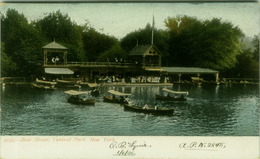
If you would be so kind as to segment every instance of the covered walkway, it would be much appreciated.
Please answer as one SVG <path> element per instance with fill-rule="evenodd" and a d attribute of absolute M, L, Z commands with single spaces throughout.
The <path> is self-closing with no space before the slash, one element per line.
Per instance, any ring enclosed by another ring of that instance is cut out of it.
<path fill-rule="evenodd" d="M 211 74 L 215 75 L 216 78 L 215 79 L 217 83 L 219 79 L 219 71 L 214 70 L 206 68 L 189 67 L 162 67 L 163 70 L 168 74 L 177 74 L 179 77 L 179 83 L 181 79 L 181 76 L 184 74 L 192 74 L 197 75 L 198 79 L 199 78 L 201 74 Z"/>

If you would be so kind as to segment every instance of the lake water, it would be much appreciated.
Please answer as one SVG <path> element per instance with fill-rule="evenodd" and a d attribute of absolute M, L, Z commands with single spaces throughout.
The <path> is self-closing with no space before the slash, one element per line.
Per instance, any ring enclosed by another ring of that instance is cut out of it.
<path fill-rule="evenodd" d="M 6 85 L 1 91 L 1 135 L 57 135 L 112 136 L 210 136 L 259 136 L 259 89 L 258 85 L 204 85 L 200 86 L 190 85 L 158 86 L 103 86 L 100 88 L 101 96 L 97 98 L 96 106 L 83 106 L 70 104 L 66 102 L 67 95 L 64 94 L 64 90 L 46 91 L 34 89 L 27 85 Z M 134 103 L 141 105 L 146 104 L 174 108 L 175 112 L 172 116 L 153 116 L 155 115 L 124 111 L 123 107 L 118 104 L 104 103 L 101 97 L 106 94 L 108 89 L 113 89 L 126 92 L 131 93 L 130 100 Z M 155 100 L 155 94 L 162 93 L 160 89 L 165 88 L 184 91 L 189 91 L 187 102 L 159 102 Z"/>

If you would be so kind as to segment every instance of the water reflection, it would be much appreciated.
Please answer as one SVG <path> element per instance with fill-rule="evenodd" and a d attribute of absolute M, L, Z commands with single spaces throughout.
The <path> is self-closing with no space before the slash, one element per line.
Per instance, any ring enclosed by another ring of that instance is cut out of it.
<path fill-rule="evenodd" d="M 67 103 L 66 96 L 64 90 L 48 91 L 35 90 L 28 86 L 6 86 L 5 90 L 1 94 L 2 99 L 1 104 L 2 109 L 1 122 L 1 134 L 6 135 L 139 135 L 159 135 L 184 136 L 227 135 L 258 135 L 259 121 L 258 117 L 259 111 L 259 91 L 256 86 L 232 85 L 234 86 L 216 85 L 203 85 L 199 87 L 195 85 L 181 84 L 183 85 L 163 86 L 103 86 L 100 88 L 101 96 L 96 98 L 96 105 L 84 107 Z M 132 94 L 129 98 L 133 103 L 142 106 L 146 104 L 153 106 L 167 107 L 175 110 L 173 116 L 158 116 L 133 112 L 124 111 L 124 108 L 118 104 L 104 103 L 101 97 L 106 94 L 109 89 L 111 89 Z M 162 93 L 162 88 L 183 91 L 190 91 L 186 102 L 177 102 L 157 101 L 154 95 Z"/>

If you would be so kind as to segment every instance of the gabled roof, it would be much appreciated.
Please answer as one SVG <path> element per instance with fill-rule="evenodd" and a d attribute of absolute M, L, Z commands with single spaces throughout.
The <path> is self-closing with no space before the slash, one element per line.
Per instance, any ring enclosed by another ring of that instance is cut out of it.
<path fill-rule="evenodd" d="M 52 42 L 42 47 L 44 49 L 67 49 L 67 48 L 60 44 L 55 42 L 55 41 Z"/>
<path fill-rule="evenodd" d="M 157 50 L 159 50 L 153 45 L 139 45 L 135 47 L 130 51 L 129 55 L 141 55 L 145 54 L 146 51 L 153 47 Z"/>

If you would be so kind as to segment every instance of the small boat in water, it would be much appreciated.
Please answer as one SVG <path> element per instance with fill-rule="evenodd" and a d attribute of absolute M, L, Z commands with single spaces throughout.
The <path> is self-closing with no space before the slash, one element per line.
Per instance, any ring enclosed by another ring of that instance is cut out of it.
<path fill-rule="evenodd" d="M 78 83 L 77 81 L 73 81 L 61 80 L 57 80 L 57 85 L 56 86 L 60 88 L 81 88 L 81 87 Z"/>
<path fill-rule="evenodd" d="M 186 98 L 189 93 L 188 92 L 180 91 L 175 91 L 164 88 L 161 90 L 167 93 L 168 93 L 167 96 L 160 95 L 156 94 L 156 96 L 155 96 L 157 100 L 173 101 L 185 101 L 188 99 Z"/>
<path fill-rule="evenodd" d="M 95 89 L 91 90 L 91 95 L 95 97 L 98 97 L 100 93 L 99 90 Z"/>
<path fill-rule="evenodd" d="M 132 94 L 120 92 L 113 90 L 109 90 L 108 93 L 112 94 L 112 97 L 108 96 L 104 96 L 103 99 L 104 102 L 115 103 L 122 104 L 126 104 L 128 103 L 126 99 L 127 97 L 131 95 Z"/>
<path fill-rule="evenodd" d="M 201 86 L 201 85 L 204 81 L 204 79 L 203 78 L 195 77 L 191 77 L 193 83 L 199 85 L 197 86 Z"/>
<path fill-rule="evenodd" d="M 33 83 L 32 84 L 33 88 L 41 89 L 46 90 L 55 90 L 56 88 L 55 89 L 56 82 L 53 82 L 41 80 L 35 79 L 37 80 Z"/>
<path fill-rule="evenodd" d="M 97 83 L 88 83 L 88 86 L 91 90 L 91 95 L 95 97 L 98 97 L 100 93 L 101 92 L 97 89 L 98 85 Z"/>
<path fill-rule="evenodd" d="M 147 105 L 146 105 L 142 107 L 133 105 L 125 104 L 124 105 L 124 110 L 127 111 L 133 111 L 138 112 L 151 114 L 158 115 L 173 115 L 174 109 L 165 108 L 161 108 L 156 106 L 154 107 L 150 107 Z"/>
<path fill-rule="evenodd" d="M 95 99 L 89 99 L 91 98 L 87 99 L 86 96 L 87 95 L 91 94 L 90 93 L 90 91 L 82 91 L 68 90 L 70 91 L 66 91 L 63 93 L 70 95 L 70 97 L 66 100 L 70 103 L 75 104 L 90 105 L 94 105 L 95 103 Z"/>
<path fill-rule="evenodd" d="M 91 90 L 91 95 L 95 97 L 98 97 L 100 95 L 100 91 L 98 89 L 99 85 L 96 83 L 91 83 L 79 81 L 77 84 L 81 86 L 82 88 L 86 88 Z"/>

